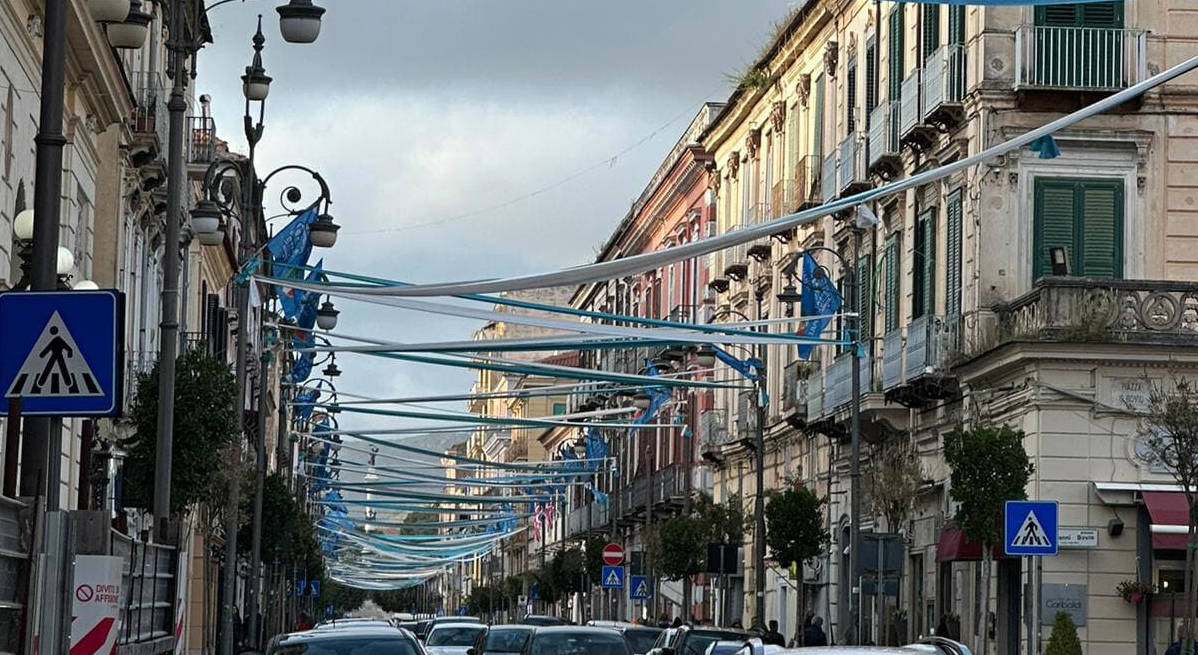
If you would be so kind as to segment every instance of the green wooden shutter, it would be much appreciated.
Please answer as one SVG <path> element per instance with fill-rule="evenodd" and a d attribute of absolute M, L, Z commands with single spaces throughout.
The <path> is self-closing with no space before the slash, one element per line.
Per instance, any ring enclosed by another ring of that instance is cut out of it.
<path fill-rule="evenodd" d="M 877 80 L 878 76 L 877 65 L 877 49 L 876 38 L 871 36 L 867 41 L 865 49 L 866 83 L 865 95 L 866 101 L 866 116 L 868 121 L 869 114 L 878 105 L 878 97 Z"/>
<path fill-rule="evenodd" d="M 1124 2 L 1101 2 L 1084 4 L 1080 5 L 1080 25 L 1084 27 L 1103 28 L 1122 28 L 1124 24 Z"/>
<path fill-rule="evenodd" d="M 923 59 L 926 61 L 940 46 L 940 7 L 938 4 L 930 3 L 924 5 L 922 29 L 923 33 Z"/>
<path fill-rule="evenodd" d="M 848 135 L 852 135 L 856 129 L 857 72 L 857 68 L 856 53 L 852 51 L 846 69 L 846 98 L 845 102 L 846 118 L 846 123 L 848 131 Z"/>
<path fill-rule="evenodd" d="M 950 5 L 948 9 L 948 42 L 951 44 L 964 44 L 965 40 L 965 7 L 962 5 Z"/>
<path fill-rule="evenodd" d="M 1081 27 L 1081 16 L 1080 5 L 1073 3 L 1068 4 L 1044 5 L 1035 7 L 1035 25 L 1050 27 Z"/>
<path fill-rule="evenodd" d="M 948 317 L 959 316 L 961 312 L 962 294 L 962 249 L 963 193 L 960 188 L 950 193 L 947 199 L 946 216 L 946 260 L 945 312 Z"/>
<path fill-rule="evenodd" d="M 859 286 L 857 300 L 857 309 L 860 319 L 860 333 L 862 341 L 868 341 L 872 336 L 874 290 L 873 285 L 873 257 L 867 254 L 859 257 L 857 264 Z"/>
<path fill-rule="evenodd" d="M 1123 257 L 1123 187 L 1121 182 L 1086 180 L 1077 183 L 1079 201 L 1075 205 L 1080 213 L 1074 224 L 1081 227 L 1074 241 L 1080 241 L 1079 256 L 1081 263 L 1081 274 L 1087 276 L 1121 278 Z"/>
<path fill-rule="evenodd" d="M 900 99 L 904 72 L 904 25 L 903 14 L 905 6 L 901 3 L 897 3 L 891 11 L 889 21 L 888 56 L 889 60 L 888 73 L 888 100 L 892 102 Z"/>
<path fill-rule="evenodd" d="M 1074 223 L 1077 207 L 1075 200 L 1075 183 L 1071 180 L 1044 178 L 1037 178 L 1035 182 L 1034 199 L 1033 280 L 1051 274 L 1050 250 L 1055 247 L 1065 247 L 1071 271 L 1077 271 L 1076 250 L 1074 246 Z"/>
<path fill-rule="evenodd" d="M 884 269 L 885 279 L 885 325 L 886 333 L 898 329 L 900 300 L 899 294 L 900 286 L 899 277 L 901 269 L 900 265 L 899 234 L 892 234 L 887 238 L 885 248 L 885 265 Z"/>
<path fill-rule="evenodd" d="M 916 318 L 932 314 L 934 310 L 935 254 L 935 208 L 930 208 L 919 215 L 916 225 L 913 270 L 913 302 L 912 317 Z"/>
<path fill-rule="evenodd" d="M 813 153 L 816 157 L 816 165 L 818 166 L 822 163 L 823 153 L 824 115 L 825 81 L 821 74 L 815 81 L 814 107 L 813 118 L 814 133 L 813 136 Z"/>

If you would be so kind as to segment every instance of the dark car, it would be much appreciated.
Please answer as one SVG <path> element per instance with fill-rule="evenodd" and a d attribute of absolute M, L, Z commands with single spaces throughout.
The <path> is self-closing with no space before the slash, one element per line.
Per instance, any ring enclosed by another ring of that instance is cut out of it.
<path fill-rule="evenodd" d="M 655 626 L 640 625 L 619 621 L 593 620 L 586 622 L 588 626 L 609 628 L 621 632 L 635 655 L 644 655 L 653 648 L 657 641 L 663 633 L 663 629 Z"/>
<path fill-rule="evenodd" d="M 544 615 L 528 615 L 521 620 L 521 624 L 535 626 L 558 626 L 569 625 L 570 622 L 562 618 Z"/>
<path fill-rule="evenodd" d="M 466 655 L 479 637 L 487 632 L 487 627 L 481 623 L 452 622 L 435 624 L 430 630 L 424 642 L 426 652 L 430 655 Z"/>
<path fill-rule="evenodd" d="M 664 632 L 648 655 L 705 655 L 709 646 L 718 641 L 738 641 L 743 642 L 749 638 L 748 634 L 742 631 L 707 627 L 693 627 L 684 625 Z"/>
<path fill-rule="evenodd" d="M 523 655 L 633 655 L 632 651 L 622 634 L 615 630 L 607 628 L 574 626 L 550 626 L 536 628 L 524 649 Z"/>
<path fill-rule="evenodd" d="M 526 625 L 504 624 L 490 627 L 485 633 L 479 635 L 472 649 L 466 655 L 500 655 L 521 653 L 535 629 L 534 625 Z"/>
<path fill-rule="evenodd" d="M 357 626 L 333 630 L 315 630 L 284 635 L 272 640 L 265 655 L 423 655 L 422 649 L 409 633 L 392 627 Z"/>
<path fill-rule="evenodd" d="M 443 616 L 418 622 L 418 628 L 414 632 L 421 641 L 425 640 L 433 627 L 438 624 L 451 623 L 481 623 L 481 619 L 477 617 L 465 616 Z"/>

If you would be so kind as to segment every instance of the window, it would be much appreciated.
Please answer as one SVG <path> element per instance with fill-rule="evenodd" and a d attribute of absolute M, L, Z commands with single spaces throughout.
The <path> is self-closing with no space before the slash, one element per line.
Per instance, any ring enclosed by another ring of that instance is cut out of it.
<path fill-rule="evenodd" d="M 925 62 L 940 48 L 940 5 L 930 3 L 923 6 L 923 20 L 922 24 L 923 38 L 923 58 Z"/>
<path fill-rule="evenodd" d="M 962 247 L 963 193 L 962 189 L 956 189 L 948 195 L 946 206 L 946 254 L 945 314 L 950 317 L 960 316 L 961 311 L 962 295 Z"/>
<path fill-rule="evenodd" d="M 1051 249 L 1058 247 L 1065 248 L 1070 275 L 1119 278 L 1123 275 L 1123 215 L 1124 193 L 1122 181 L 1116 180 L 1047 178 L 1036 178 L 1034 193 L 1033 280 L 1051 274 Z"/>
<path fill-rule="evenodd" d="M 912 319 L 934 314 L 935 258 L 935 222 L 936 212 L 935 208 L 928 208 L 917 217 L 914 242 Z"/>
<path fill-rule="evenodd" d="M 1036 26 L 1057 27 L 1122 28 L 1123 24 L 1124 9 L 1122 1 L 1108 1 L 1106 2 L 1076 3 L 1038 6 L 1035 11 L 1035 22 Z"/>
<path fill-rule="evenodd" d="M 892 102 L 900 99 L 904 72 L 904 28 L 903 11 L 905 6 L 901 3 L 897 3 L 891 11 L 889 18 L 888 56 L 889 60 L 888 73 L 888 100 Z"/>
<path fill-rule="evenodd" d="M 865 47 L 866 84 L 865 93 L 866 112 L 867 122 L 869 114 L 878 105 L 877 72 L 877 50 L 876 37 L 872 36 L 867 39 Z"/>
<path fill-rule="evenodd" d="M 856 301 L 859 317 L 860 335 L 861 341 L 868 344 L 872 334 L 874 289 L 873 284 L 873 255 L 866 254 L 859 257 L 857 264 L 859 286 Z"/>
<path fill-rule="evenodd" d="M 552 406 L 552 415 L 564 415 L 567 411 L 567 404 L 563 402 L 555 402 Z"/>
<path fill-rule="evenodd" d="M 854 133 L 856 129 L 856 118 L 855 114 L 856 110 L 857 94 L 857 65 L 856 52 L 852 50 L 849 54 L 846 70 L 846 98 L 845 102 L 846 114 L 847 135 L 851 137 Z"/>
<path fill-rule="evenodd" d="M 1043 86 L 1095 88 L 1118 88 L 1128 84 L 1124 54 L 1124 11 L 1123 2 L 1093 2 L 1040 6 L 1035 9 L 1036 41 L 1036 83 Z"/>
<path fill-rule="evenodd" d="M 948 8 L 948 43 L 956 45 L 965 43 L 965 5 L 950 5 Z"/>
<path fill-rule="evenodd" d="M 899 246 L 900 242 L 899 234 L 895 233 L 887 237 L 885 244 L 884 258 L 885 326 L 886 333 L 899 328 L 900 284 L 901 261 Z"/>

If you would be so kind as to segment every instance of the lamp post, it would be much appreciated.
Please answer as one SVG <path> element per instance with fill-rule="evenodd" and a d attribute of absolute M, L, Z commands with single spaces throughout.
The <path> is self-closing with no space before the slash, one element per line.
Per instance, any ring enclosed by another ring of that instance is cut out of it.
<path fill-rule="evenodd" d="M 860 440 L 861 362 L 862 353 L 861 318 L 856 310 L 860 305 L 859 272 L 856 265 L 859 259 L 862 237 L 862 229 L 853 228 L 852 265 L 836 250 L 821 246 L 806 249 L 830 252 L 836 259 L 845 273 L 848 296 L 845 300 L 851 311 L 847 312 L 846 323 L 851 339 L 850 463 L 850 536 L 848 564 L 850 591 L 850 615 L 856 618 L 855 643 L 860 643 L 861 637 L 860 583 L 857 574 L 859 567 L 861 511 L 860 474 Z M 782 268 L 782 274 L 788 281 L 794 278 L 803 252 L 795 252 L 792 261 Z M 782 302 L 793 303 L 796 299 L 793 285 L 789 284 L 779 296 Z M 826 284 L 831 284 L 826 269 L 821 268 L 816 271 L 816 277 L 824 279 Z M 858 589 L 857 593 L 851 592 L 854 587 Z"/>

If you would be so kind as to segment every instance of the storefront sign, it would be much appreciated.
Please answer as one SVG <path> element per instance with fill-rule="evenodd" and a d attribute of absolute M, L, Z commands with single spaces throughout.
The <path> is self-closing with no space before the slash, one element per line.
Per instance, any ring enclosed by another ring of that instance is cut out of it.
<path fill-rule="evenodd" d="M 1095 528 L 1069 528 L 1063 527 L 1059 529 L 1059 546 L 1064 549 L 1097 548 L 1099 545 L 1099 530 Z"/>
<path fill-rule="evenodd" d="M 1087 585 L 1051 584 L 1043 584 L 1041 588 L 1041 625 L 1052 625 L 1058 612 L 1063 611 L 1069 614 L 1074 624 L 1080 627 L 1086 625 L 1087 607 Z"/>
<path fill-rule="evenodd" d="M 118 557 L 81 555 L 75 557 L 70 635 L 70 655 L 107 655 L 115 650 L 115 644 L 119 629 L 119 611 L 122 593 L 121 583 L 122 559 Z"/>

